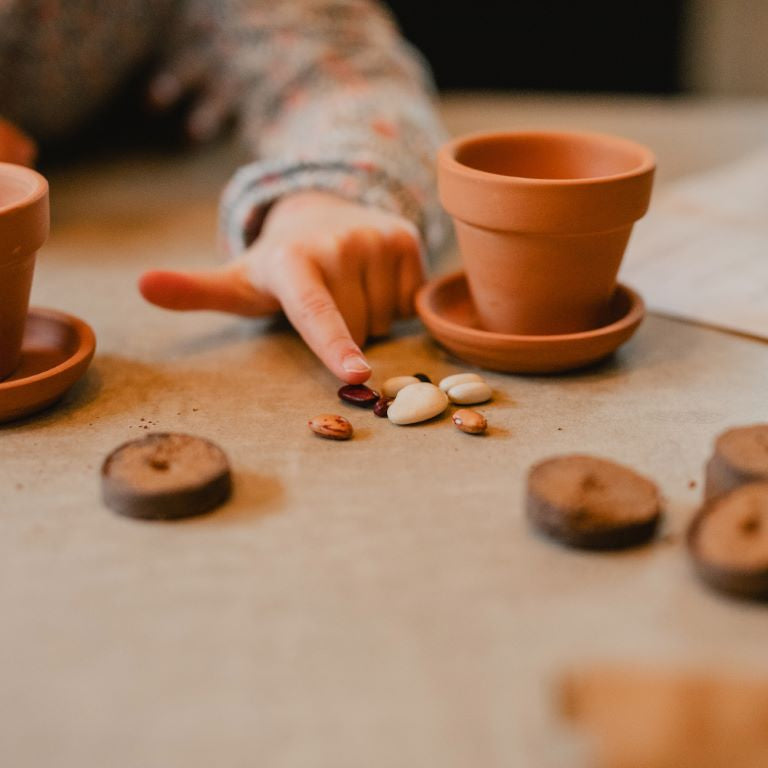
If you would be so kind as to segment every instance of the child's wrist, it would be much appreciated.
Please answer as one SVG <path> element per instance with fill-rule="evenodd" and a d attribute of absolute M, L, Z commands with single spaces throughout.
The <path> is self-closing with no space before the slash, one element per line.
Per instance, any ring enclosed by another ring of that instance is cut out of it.
<path fill-rule="evenodd" d="M 346 201 L 343 197 L 331 191 L 320 190 L 316 189 L 307 189 L 305 190 L 299 190 L 285 194 L 272 202 L 267 213 L 267 217 L 274 211 L 286 212 L 284 211 L 294 212 L 320 203 L 337 202 Z"/>

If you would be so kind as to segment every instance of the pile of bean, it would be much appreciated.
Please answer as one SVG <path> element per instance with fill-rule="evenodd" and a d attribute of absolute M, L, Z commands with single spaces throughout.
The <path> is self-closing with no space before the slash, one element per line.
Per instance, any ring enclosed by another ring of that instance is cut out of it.
<path fill-rule="evenodd" d="M 363 384 L 342 386 L 337 392 L 340 399 L 350 404 L 363 408 L 372 409 L 374 414 L 397 425 L 409 425 L 423 422 L 441 415 L 451 403 L 459 405 L 474 405 L 489 401 L 492 396 L 491 388 L 480 375 L 473 373 L 462 373 L 444 377 L 437 386 L 423 373 L 388 378 L 384 383 L 380 393 Z M 352 437 L 354 430 L 349 421 L 342 416 L 331 414 L 322 414 L 309 421 L 309 427 L 316 434 L 327 439 L 344 440 Z M 483 434 L 487 428 L 487 422 L 483 414 L 468 408 L 460 408 L 452 415 L 452 420 L 458 429 L 469 434 Z"/>

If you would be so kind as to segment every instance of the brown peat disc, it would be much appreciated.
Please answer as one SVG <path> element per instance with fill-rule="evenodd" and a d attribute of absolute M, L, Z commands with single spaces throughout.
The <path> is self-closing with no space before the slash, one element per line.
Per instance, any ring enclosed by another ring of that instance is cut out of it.
<path fill-rule="evenodd" d="M 693 519 L 687 537 L 688 549 L 698 575 L 709 585 L 720 591 L 743 597 L 768 599 L 768 481 L 744 485 L 729 493 L 715 498 L 706 503 Z"/>
<path fill-rule="evenodd" d="M 655 533 L 661 516 L 661 499 L 655 484 L 632 470 L 608 460 L 586 455 L 563 455 L 539 462 L 531 468 L 528 476 L 526 510 L 529 518 L 536 527 L 549 536 L 569 546 L 590 549 L 615 549 L 639 545 L 651 539 Z"/>
<path fill-rule="evenodd" d="M 203 514 L 212 510 L 226 501 L 231 492 L 231 475 L 226 455 L 217 445 L 205 439 L 184 434 L 164 433 L 151 433 L 140 439 L 125 443 L 113 451 L 104 461 L 101 471 L 102 498 L 105 504 L 114 511 L 129 517 L 156 520 L 171 520 Z"/>
<path fill-rule="evenodd" d="M 714 453 L 707 463 L 705 477 L 705 499 L 708 500 L 731 491 L 740 486 L 752 482 L 768 481 L 768 424 L 756 424 L 731 429 L 719 435 L 715 442 Z"/>

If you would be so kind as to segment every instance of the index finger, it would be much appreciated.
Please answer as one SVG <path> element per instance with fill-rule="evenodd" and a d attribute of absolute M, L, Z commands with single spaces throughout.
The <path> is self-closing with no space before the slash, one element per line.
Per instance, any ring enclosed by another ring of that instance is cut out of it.
<path fill-rule="evenodd" d="M 324 280 L 320 269 L 310 261 L 286 258 L 284 264 L 285 269 L 280 285 L 274 290 L 289 320 L 320 360 L 339 378 L 350 383 L 362 383 L 371 376 L 371 368 L 353 338 Z"/>

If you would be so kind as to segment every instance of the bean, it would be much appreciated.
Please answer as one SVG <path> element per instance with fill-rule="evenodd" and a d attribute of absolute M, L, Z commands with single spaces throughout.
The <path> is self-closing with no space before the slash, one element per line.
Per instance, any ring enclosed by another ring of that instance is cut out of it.
<path fill-rule="evenodd" d="M 452 416 L 452 420 L 460 431 L 470 434 L 481 434 L 485 432 L 487 428 L 487 420 L 483 415 L 471 409 L 458 409 Z"/>
<path fill-rule="evenodd" d="M 398 376 L 387 379 L 382 386 L 382 393 L 384 397 L 394 398 L 401 389 L 411 384 L 418 383 L 420 380 L 414 376 Z"/>
<path fill-rule="evenodd" d="M 342 416 L 331 414 L 320 414 L 309 421 L 308 426 L 314 433 L 324 438 L 334 440 L 347 440 L 351 438 L 353 434 L 353 428 L 350 422 Z"/>
<path fill-rule="evenodd" d="M 365 408 L 372 408 L 380 398 L 379 393 L 362 384 L 344 385 L 338 391 L 339 398 L 351 404 Z"/>

